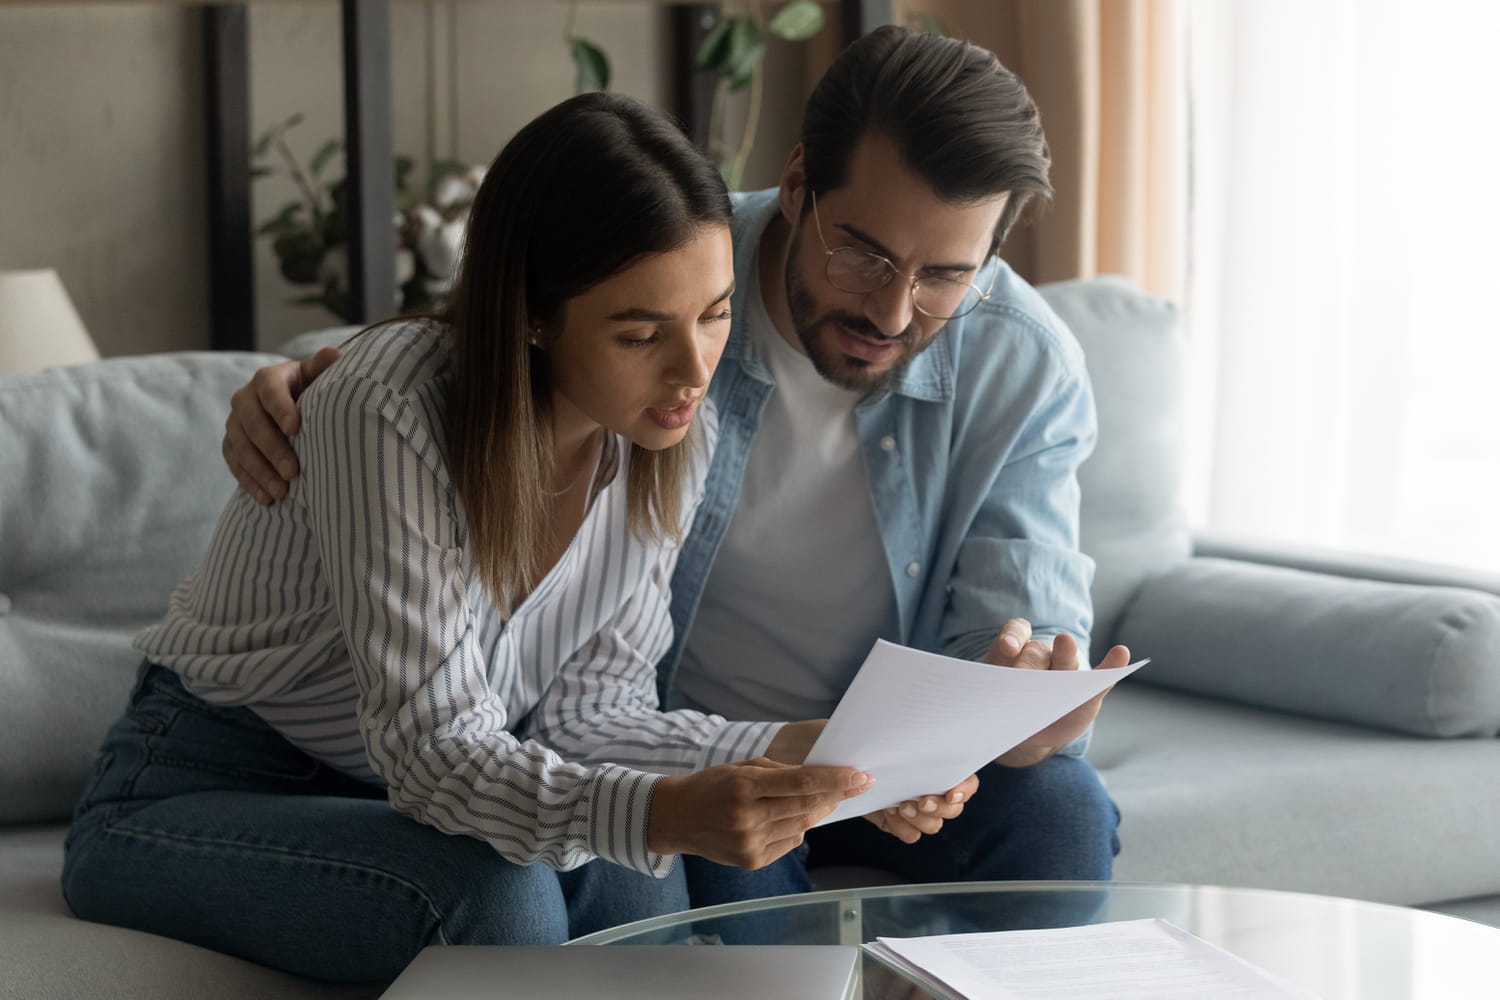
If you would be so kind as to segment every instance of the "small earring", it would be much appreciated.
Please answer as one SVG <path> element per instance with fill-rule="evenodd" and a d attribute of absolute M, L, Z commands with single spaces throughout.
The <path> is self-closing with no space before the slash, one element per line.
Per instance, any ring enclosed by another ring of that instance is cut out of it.
<path fill-rule="evenodd" d="M 528 338 L 528 343 L 535 348 L 540 346 L 540 329 L 533 329 L 533 330 Z"/>

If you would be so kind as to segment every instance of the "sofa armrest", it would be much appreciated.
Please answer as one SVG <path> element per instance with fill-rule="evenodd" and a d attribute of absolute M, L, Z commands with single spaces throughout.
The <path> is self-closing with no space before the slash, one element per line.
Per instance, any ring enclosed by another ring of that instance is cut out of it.
<path fill-rule="evenodd" d="M 1348 578 L 1427 586 L 1458 587 L 1486 592 L 1500 596 L 1500 575 L 1446 564 L 1384 556 L 1360 554 L 1334 549 L 1280 542 L 1224 533 L 1198 531 L 1193 534 L 1193 555 L 1296 569 Z"/>
<path fill-rule="evenodd" d="M 1117 639 L 1131 646 L 1133 655 L 1153 658 L 1139 676 L 1142 682 L 1279 710 L 1429 736 L 1495 736 L 1500 730 L 1500 597 L 1475 589 L 1369 579 L 1226 559 L 1195 557 L 1147 580 L 1134 595 L 1121 620 Z"/>

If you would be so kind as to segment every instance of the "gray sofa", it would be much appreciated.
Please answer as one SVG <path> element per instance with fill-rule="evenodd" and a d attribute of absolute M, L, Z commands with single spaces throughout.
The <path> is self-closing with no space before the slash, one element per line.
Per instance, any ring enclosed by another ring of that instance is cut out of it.
<path fill-rule="evenodd" d="M 1095 381 L 1101 417 L 1100 447 L 1085 468 L 1085 548 L 1098 559 L 1096 645 L 1122 640 L 1154 663 L 1109 696 L 1090 751 L 1124 812 L 1118 877 L 1286 888 L 1426 906 L 1500 923 L 1500 686 L 1500 580 L 1423 567 L 1190 539 L 1176 501 L 1180 333 L 1174 309 L 1116 278 L 1050 285 L 1044 294 L 1082 340 Z M 120 359 L 26 376 L 0 377 L 0 865 L 0 997 L 144 998 L 370 996 L 378 987 L 330 988 L 180 943 L 72 919 L 57 888 L 67 819 L 103 731 L 122 707 L 137 664 L 129 638 L 161 613 L 167 593 L 198 558 L 232 483 L 217 454 L 228 394 L 270 356 L 196 353 Z M 287 348 L 298 353 L 330 338 L 326 333 Z"/>

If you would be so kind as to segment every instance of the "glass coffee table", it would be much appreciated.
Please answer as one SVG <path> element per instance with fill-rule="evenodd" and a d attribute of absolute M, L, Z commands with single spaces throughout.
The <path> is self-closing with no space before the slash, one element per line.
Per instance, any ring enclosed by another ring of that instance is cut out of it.
<path fill-rule="evenodd" d="M 1005 882 L 885 886 L 816 892 L 705 908 L 627 924 L 573 940 L 570 945 L 746 944 L 858 945 L 882 936 L 907 936 L 1068 926 L 1151 917 L 1162 918 L 1328 1000 L 1493 1000 L 1500 997 L 1500 928 L 1406 907 L 1289 892 L 1170 884 L 1067 882 Z M 927 997 L 868 955 L 862 959 L 860 991 L 864 1000 Z"/>

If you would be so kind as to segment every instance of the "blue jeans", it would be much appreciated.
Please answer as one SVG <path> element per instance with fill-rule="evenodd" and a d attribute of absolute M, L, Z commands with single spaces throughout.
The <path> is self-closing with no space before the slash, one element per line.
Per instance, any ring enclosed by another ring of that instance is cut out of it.
<path fill-rule="evenodd" d="M 388 981 L 430 944 L 554 944 L 593 930 L 686 908 L 687 898 L 679 867 L 664 881 L 598 860 L 570 872 L 508 862 L 482 840 L 447 834 L 397 813 L 387 804 L 384 791 L 326 767 L 296 749 L 250 710 L 213 707 L 185 690 L 171 670 L 145 665 L 126 713 L 107 734 L 67 839 L 62 891 L 77 917 L 177 938 L 303 976 L 332 981 Z"/>
<path fill-rule="evenodd" d="M 979 790 L 958 817 L 945 823 L 940 832 L 907 845 L 862 819 L 852 819 L 809 831 L 804 846 L 757 872 L 722 866 L 694 857 L 683 857 L 691 900 L 695 907 L 811 890 L 808 868 L 835 865 L 857 865 L 885 870 L 912 882 L 1047 880 L 1109 880 L 1118 846 L 1119 813 L 1091 764 L 1079 757 L 1055 756 L 1029 768 L 1012 768 L 991 764 L 979 771 Z M 1033 913 L 1016 919 L 1042 927 L 1080 921 Z"/>

